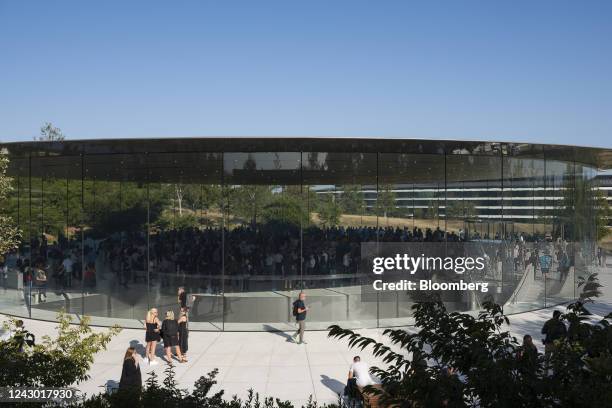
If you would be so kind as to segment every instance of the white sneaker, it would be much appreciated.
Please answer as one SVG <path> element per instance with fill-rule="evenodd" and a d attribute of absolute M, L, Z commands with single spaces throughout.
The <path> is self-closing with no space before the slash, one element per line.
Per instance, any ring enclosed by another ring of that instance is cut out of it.
<path fill-rule="evenodd" d="M 157 365 L 160 363 L 156 360 L 152 360 L 154 361 L 150 362 L 150 365 L 153 366 Z"/>
<path fill-rule="evenodd" d="M 143 360 L 143 362 L 149 365 L 150 365 L 150 362 L 148 358 L 146 356 Z"/>

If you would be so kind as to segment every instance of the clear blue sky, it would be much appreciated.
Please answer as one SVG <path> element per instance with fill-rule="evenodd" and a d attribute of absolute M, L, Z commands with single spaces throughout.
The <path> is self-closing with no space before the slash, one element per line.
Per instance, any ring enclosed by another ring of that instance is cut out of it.
<path fill-rule="evenodd" d="M 262 135 L 281 136 L 362 136 L 510 140 L 591 145 L 612 147 L 612 1 L 451 1 L 447 2 L 371 1 L 124 1 L 0 1 L 0 141 L 31 140 L 45 121 L 51 121 L 70 138 Z"/>

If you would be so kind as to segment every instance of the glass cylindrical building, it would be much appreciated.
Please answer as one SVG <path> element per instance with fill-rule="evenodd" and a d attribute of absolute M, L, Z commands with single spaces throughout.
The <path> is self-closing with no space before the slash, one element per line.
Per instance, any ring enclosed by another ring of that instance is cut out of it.
<path fill-rule="evenodd" d="M 489 264 L 489 273 L 482 277 L 493 289 L 488 293 L 510 313 L 539 309 L 571 301 L 579 295 L 578 280 L 596 270 L 598 231 L 609 223 L 601 208 L 610 198 L 612 151 L 605 149 L 539 144 L 389 139 L 283 138 L 193 138 L 140 140 L 76 140 L 53 142 L 6 143 L 0 146 L 10 159 L 8 172 L 14 188 L 1 211 L 20 227 L 23 240 L 18 250 L 4 256 L 8 269 L 0 296 L 0 313 L 52 321 L 60 309 L 77 316 L 90 315 L 94 324 L 141 327 L 147 310 L 153 307 L 163 310 L 178 308 L 177 288 L 185 288 L 191 310 L 191 330 L 284 330 L 292 328 L 292 302 L 303 289 L 310 303 L 309 328 L 324 328 L 333 323 L 352 328 L 410 325 L 412 298 L 398 291 L 394 301 L 363 301 L 362 289 L 372 274 L 360 266 L 362 243 L 413 242 L 471 242 L 481 245 Z M 455 301 L 451 306 L 455 310 L 477 309 L 481 298 Z M 536 257 L 548 250 L 553 262 L 549 273 L 542 273 Z M 39 269 L 46 275 L 46 282 L 35 277 Z"/>

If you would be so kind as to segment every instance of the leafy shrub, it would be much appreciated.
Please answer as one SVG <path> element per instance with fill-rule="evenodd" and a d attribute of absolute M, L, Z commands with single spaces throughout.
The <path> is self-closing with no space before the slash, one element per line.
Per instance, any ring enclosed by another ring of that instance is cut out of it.
<path fill-rule="evenodd" d="M 336 326 L 330 327 L 329 337 L 348 338 L 350 346 L 362 349 L 372 346 L 375 356 L 382 357 L 388 369 L 373 367 L 371 372 L 382 380 L 383 391 L 371 388 L 370 392 L 381 395 L 382 402 L 399 406 L 433 407 L 437 406 L 460 407 L 472 406 L 489 407 L 598 407 L 609 406 L 612 396 L 612 313 L 596 323 L 589 322 L 589 314 L 582 301 L 569 305 L 562 319 L 569 323 L 568 337 L 555 343 L 555 350 L 549 359 L 540 354 L 535 361 L 521 357 L 522 349 L 517 339 L 501 328 L 510 321 L 503 313 L 502 307 L 491 302 L 484 302 L 484 310 L 475 317 L 469 314 L 446 311 L 444 304 L 438 300 L 414 304 L 415 332 L 398 329 L 386 329 L 383 334 L 391 340 L 389 345 Z"/>
<path fill-rule="evenodd" d="M 105 349 L 112 337 L 120 331 L 119 327 L 114 327 L 104 332 L 94 333 L 89 325 L 90 318 L 84 316 L 78 325 L 71 325 L 72 317 L 60 311 L 57 317 L 59 324 L 57 328 L 57 337 L 44 336 L 41 342 L 32 343 L 33 335 L 25 330 L 16 327 L 16 320 L 12 319 L 5 323 L 5 327 L 15 334 L 10 340 L 0 342 L 0 386 L 45 387 L 65 387 L 89 379 L 87 372 L 94 360 L 94 355 L 99 351 Z"/>
<path fill-rule="evenodd" d="M 168 365 L 165 371 L 165 378 L 160 385 L 156 372 L 150 372 L 143 390 L 133 389 L 121 389 L 116 392 L 108 394 L 98 394 L 73 406 L 81 408 L 107 408 L 116 407 L 145 408 L 233 408 L 295 408 L 291 402 L 269 397 L 263 399 L 250 388 L 247 398 L 243 400 L 234 395 L 230 400 L 223 400 L 224 390 L 219 390 L 209 396 L 213 387 L 217 383 L 215 379 L 218 372 L 217 368 L 201 377 L 195 382 L 193 391 L 190 393 L 178 387 L 175 377 L 173 365 Z M 311 398 L 305 408 L 335 408 L 337 405 L 326 405 L 320 406 Z"/>

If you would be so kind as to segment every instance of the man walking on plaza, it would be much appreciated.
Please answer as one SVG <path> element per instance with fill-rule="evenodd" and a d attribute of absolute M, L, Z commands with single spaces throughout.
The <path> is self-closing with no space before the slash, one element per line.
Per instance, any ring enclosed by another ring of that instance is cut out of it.
<path fill-rule="evenodd" d="M 299 344 L 307 344 L 304 340 L 305 322 L 307 312 L 309 308 L 306 307 L 304 302 L 306 297 L 305 293 L 300 292 L 299 297 L 293 304 L 293 314 L 296 318 L 296 322 L 298 325 L 298 329 L 292 337 L 295 342 L 297 337 L 299 334 Z"/>

